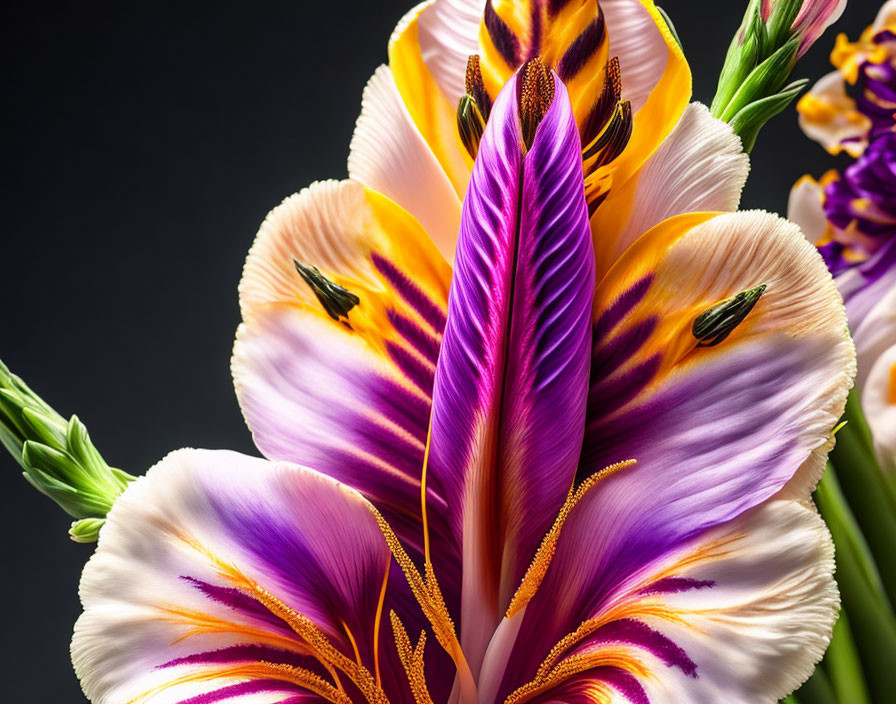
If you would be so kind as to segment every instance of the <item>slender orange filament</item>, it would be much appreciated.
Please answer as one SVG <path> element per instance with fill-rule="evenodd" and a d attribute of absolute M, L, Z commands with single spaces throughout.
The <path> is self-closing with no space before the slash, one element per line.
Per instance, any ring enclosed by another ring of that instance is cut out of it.
<path fill-rule="evenodd" d="M 644 664 L 631 653 L 630 648 L 623 646 L 604 646 L 594 651 L 575 654 L 560 662 L 554 669 L 542 676 L 536 675 L 536 678 L 516 690 L 507 697 L 504 704 L 521 704 L 555 687 L 575 675 L 598 667 L 609 666 L 621 668 L 638 677 L 646 677 L 649 673 Z"/>
<path fill-rule="evenodd" d="M 376 508 L 370 507 L 394 558 L 404 573 L 411 591 L 431 625 L 437 641 L 451 657 L 457 668 L 465 701 L 476 701 L 476 687 L 474 678 L 458 641 L 453 621 L 449 613 L 430 562 L 425 563 L 425 579 L 419 572 L 391 527 Z"/>
<path fill-rule="evenodd" d="M 348 696 L 343 692 L 338 690 L 315 673 L 300 667 L 263 661 L 257 663 L 221 668 L 215 668 L 200 672 L 193 672 L 167 682 L 143 693 L 128 701 L 127 704 L 137 704 L 145 701 L 166 690 L 179 685 L 196 682 L 204 682 L 224 678 L 274 679 L 299 686 L 334 704 L 352 704 Z"/>

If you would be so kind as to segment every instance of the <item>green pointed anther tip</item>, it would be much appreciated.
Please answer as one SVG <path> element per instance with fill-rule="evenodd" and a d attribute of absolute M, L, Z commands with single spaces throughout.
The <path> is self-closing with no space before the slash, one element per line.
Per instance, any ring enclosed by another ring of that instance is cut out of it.
<path fill-rule="evenodd" d="M 462 142 L 470 157 L 475 159 L 478 153 L 479 144 L 485 129 L 485 120 L 479 107 L 472 95 L 466 93 L 459 101 L 456 115 L 458 131 Z"/>
<path fill-rule="evenodd" d="M 743 321 L 752 310 L 767 288 L 767 284 L 763 283 L 739 293 L 710 307 L 695 319 L 692 326 L 692 334 L 698 341 L 698 347 L 718 345 L 730 335 Z"/>
<path fill-rule="evenodd" d="M 339 321 L 343 319 L 348 319 L 349 312 L 356 306 L 360 304 L 360 298 L 355 294 L 327 278 L 316 266 L 305 264 L 294 259 L 293 262 L 296 269 L 302 278 L 310 287 L 327 314 L 334 320 Z"/>

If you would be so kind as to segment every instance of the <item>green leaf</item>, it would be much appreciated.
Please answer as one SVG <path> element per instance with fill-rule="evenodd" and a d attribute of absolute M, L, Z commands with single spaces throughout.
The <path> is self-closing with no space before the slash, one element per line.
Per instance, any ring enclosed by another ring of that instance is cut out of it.
<path fill-rule="evenodd" d="M 798 691 L 799 701 L 804 704 L 839 704 L 835 696 L 831 685 L 823 668 L 818 667 Z"/>
<path fill-rule="evenodd" d="M 893 500 L 890 486 L 878 464 L 869 429 L 861 411 L 860 398 L 854 390 L 850 395 L 844 417 L 849 422 L 837 435 L 837 442 L 830 455 L 832 464 L 837 468 L 837 477 L 846 501 L 854 510 L 856 519 L 873 557 L 891 607 L 896 605 L 896 530 L 896 504 Z"/>
<path fill-rule="evenodd" d="M 838 702 L 849 702 L 849 704 L 872 704 L 865 683 L 860 658 L 855 645 L 846 610 L 842 609 L 838 620 L 834 628 L 832 638 L 824 660 L 827 673 Z"/>

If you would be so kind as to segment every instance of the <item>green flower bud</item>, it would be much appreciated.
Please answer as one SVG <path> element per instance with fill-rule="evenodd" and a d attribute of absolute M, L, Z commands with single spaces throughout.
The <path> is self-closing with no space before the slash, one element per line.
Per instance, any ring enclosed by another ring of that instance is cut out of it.
<path fill-rule="evenodd" d="M 69 531 L 69 534 L 73 541 L 81 543 L 85 543 L 96 542 L 100 529 L 105 522 L 105 518 L 87 518 L 73 522 Z"/>
<path fill-rule="evenodd" d="M 801 92 L 805 82 L 796 82 L 784 87 L 797 61 L 827 26 L 839 16 L 842 6 L 816 0 L 750 0 L 744 19 L 729 48 L 711 108 L 712 115 L 729 123 L 742 140 L 746 151 L 750 151 L 762 126 L 773 116 L 783 110 Z"/>
<path fill-rule="evenodd" d="M 91 441 L 86 428 L 75 415 L 67 421 L 38 396 L 0 361 L 0 441 L 21 465 L 25 479 L 39 491 L 52 499 L 70 515 L 77 519 L 70 532 L 73 539 L 79 542 L 94 541 L 107 512 L 134 476 L 109 466 Z"/>

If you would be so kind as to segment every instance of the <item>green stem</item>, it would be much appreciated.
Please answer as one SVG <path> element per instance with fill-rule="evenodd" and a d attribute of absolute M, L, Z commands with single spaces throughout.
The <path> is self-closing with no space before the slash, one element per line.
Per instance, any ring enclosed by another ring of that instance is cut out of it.
<path fill-rule="evenodd" d="M 839 704 L 872 704 L 865 684 L 861 663 L 852 634 L 846 610 L 843 609 L 833 632 L 832 639 L 824 660 L 831 684 Z"/>
<path fill-rule="evenodd" d="M 891 606 L 896 605 L 896 502 L 892 498 L 891 486 L 878 465 L 869 430 L 860 409 L 858 395 L 851 394 L 844 417 L 849 422 L 837 435 L 837 443 L 831 454 L 831 462 L 837 469 L 837 477 L 848 505 L 856 508 L 855 517 L 869 547 Z"/>
<path fill-rule="evenodd" d="M 831 685 L 823 668 L 818 666 L 811 676 L 802 686 L 798 691 L 800 704 L 838 704 Z"/>
<path fill-rule="evenodd" d="M 831 532 L 836 550 L 837 571 L 836 575 L 844 608 L 849 615 L 849 622 L 872 702 L 896 702 L 896 620 L 882 589 L 875 565 L 854 516 L 840 489 L 834 469 L 830 464 L 816 491 L 817 505 Z M 816 700 L 806 698 L 800 689 L 800 699 L 812 702 Z"/>

